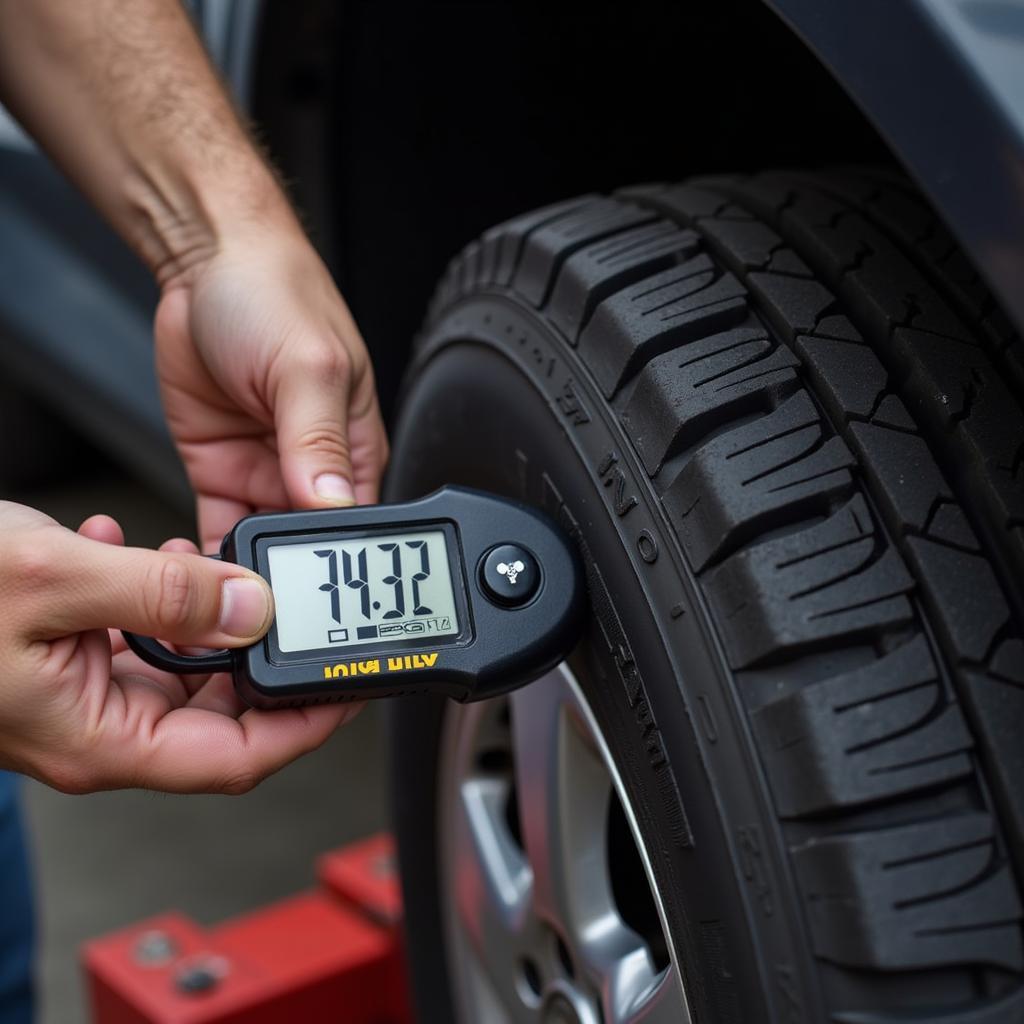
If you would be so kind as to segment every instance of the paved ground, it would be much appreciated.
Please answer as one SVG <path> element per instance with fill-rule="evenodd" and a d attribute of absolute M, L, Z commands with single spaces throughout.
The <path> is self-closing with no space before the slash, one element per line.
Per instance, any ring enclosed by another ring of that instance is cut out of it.
<path fill-rule="evenodd" d="M 315 854 L 384 827 L 386 810 L 381 708 L 371 706 L 320 750 L 288 768 L 244 797 L 181 797 L 129 791 L 70 798 L 31 781 L 26 785 L 26 806 L 34 843 L 42 936 L 39 978 L 43 1008 L 40 1024 L 83 1024 L 89 1019 L 77 963 L 77 947 L 85 939 L 174 907 L 204 923 L 216 921 L 309 886 Z M 22 498 L 72 526 L 93 512 L 107 512 L 122 521 L 130 544 L 154 545 L 172 535 L 188 535 L 192 525 L 139 486 L 106 471 L 100 483 L 74 483 L 33 490 Z"/>

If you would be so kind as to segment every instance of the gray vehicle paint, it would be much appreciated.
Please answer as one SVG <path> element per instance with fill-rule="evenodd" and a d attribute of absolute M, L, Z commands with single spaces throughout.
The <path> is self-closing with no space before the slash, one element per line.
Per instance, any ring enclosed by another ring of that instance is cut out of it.
<path fill-rule="evenodd" d="M 808 44 L 876 126 L 907 170 L 918 182 L 985 277 L 1019 328 L 1024 327 L 1024 8 L 1021 0 L 768 0 L 770 4 Z"/>

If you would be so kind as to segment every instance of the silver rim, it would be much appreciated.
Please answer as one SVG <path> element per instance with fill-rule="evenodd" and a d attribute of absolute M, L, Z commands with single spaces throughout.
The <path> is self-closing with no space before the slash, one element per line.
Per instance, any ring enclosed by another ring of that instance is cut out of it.
<path fill-rule="evenodd" d="M 655 1024 L 690 1020 L 676 955 L 669 940 L 662 901 L 654 884 L 649 859 L 620 778 L 593 715 L 570 669 L 565 664 L 507 698 L 449 709 L 445 722 L 440 769 L 441 882 L 451 983 L 462 1021 L 480 1022 L 542 1022 L 546 1024 Z"/>

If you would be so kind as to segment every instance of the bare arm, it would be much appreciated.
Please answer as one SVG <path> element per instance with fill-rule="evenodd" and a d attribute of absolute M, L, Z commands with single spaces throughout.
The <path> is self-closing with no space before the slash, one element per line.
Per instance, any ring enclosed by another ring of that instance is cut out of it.
<path fill-rule="evenodd" d="M 0 0 L 0 97 L 152 269 L 163 292 L 155 323 L 157 362 L 167 419 L 197 493 L 200 528 L 206 544 L 213 545 L 240 516 L 260 508 L 308 507 L 375 500 L 387 450 L 368 354 L 345 304 L 305 236 L 289 204 L 232 107 L 179 0 Z"/>
<path fill-rule="evenodd" d="M 209 549 L 242 514 L 258 509 L 373 501 L 387 449 L 367 353 L 344 302 L 233 110 L 178 0 L 0 0 L 0 101 L 4 102 L 124 236 L 155 274 L 162 291 L 153 328 L 164 409 L 197 494 L 200 530 Z M 222 675 L 197 687 L 149 670 L 100 628 L 129 625 L 179 642 L 247 643 L 267 629 L 271 595 L 261 580 L 235 581 L 236 570 L 205 559 L 186 541 L 170 541 L 162 554 L 124 547 L 119 526 L 99 516 L 85 523 L 78 538 L 29 509 L 2 506 L 6 557 L 0 559 L 0 652 L 8 669 L 0 707 L 0 762 L 72 790 L 143 784 L 157 789 L 239 791 L 321 742 L 347 716 L 333 708 L 271 714 L 242 709 Z"/>
<path fill-rule="evenodd" d="M 163 282 L 209 255 L 219 231 L 235 230 L 240 218 L 264 217 L 291 218 L 288 206 L 233 110 L 180 3 L 175 0 L 0 0 L 0 98 L 100 209 Z"/>

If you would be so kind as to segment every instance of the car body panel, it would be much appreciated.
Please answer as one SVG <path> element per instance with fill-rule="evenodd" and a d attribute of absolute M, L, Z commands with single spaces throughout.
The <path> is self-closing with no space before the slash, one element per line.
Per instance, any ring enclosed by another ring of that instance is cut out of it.
<path fill-rule="evenodd" d="M 922 188 L 989 283 L 1018 328 L 1024 328 L 1024 14 L 1024 4 L 1002 0 L 769 0 L 770 4 L 806 42 L 874 124 L 904 166 Z"/>

